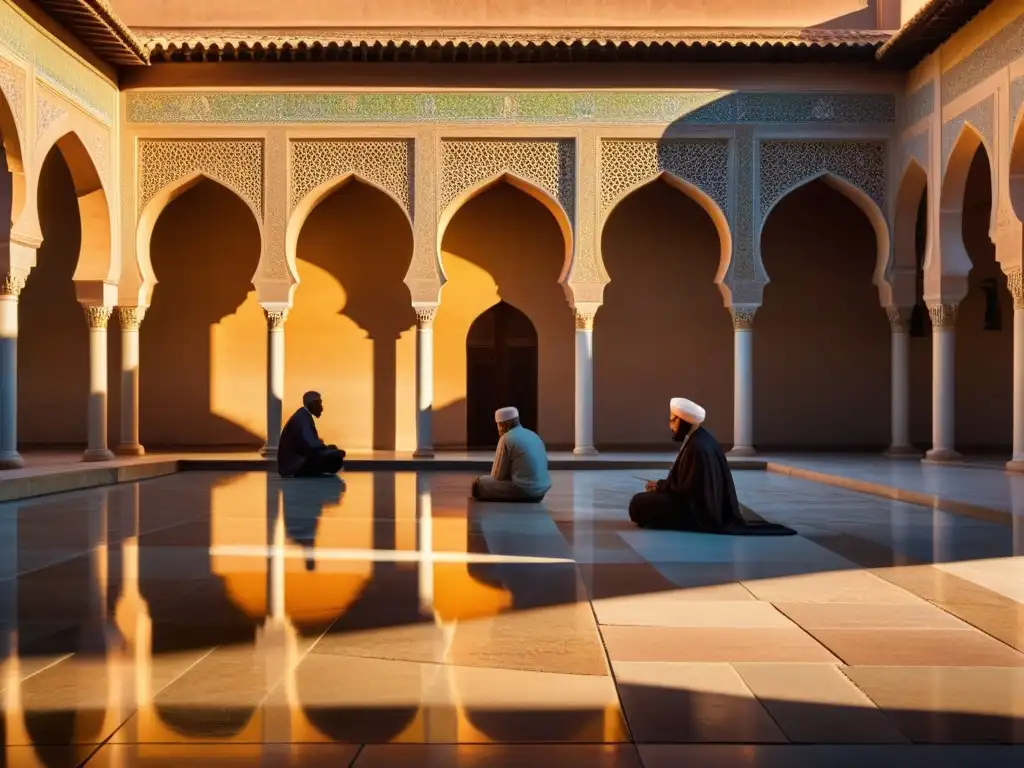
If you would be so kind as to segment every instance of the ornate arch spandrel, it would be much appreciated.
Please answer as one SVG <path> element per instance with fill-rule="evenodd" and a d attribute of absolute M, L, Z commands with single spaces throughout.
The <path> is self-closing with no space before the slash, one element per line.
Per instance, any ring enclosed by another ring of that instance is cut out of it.
<path fill-rule="evenodd" d="M 995 131 L 995 96 L 990 96 L 957 115 L 942 125 L 941 134 L 941 169 L 944 177 L 953 153 L 960 142 L 960 137 L 968 124 L 978 135 L 990 158 L 994 156 L 993 152 Z"/>
<path fill-rule="evenodd" d="M 413 153 L 410 141 L 403 139 L 368 140 L 328 139 L 305 139 L 290 141 L 290 212 L 294 210 L 309 193 L 334 179 L 355 176 L 383 190 L 396 200 L 407 215 L 411 215 L 410 179 Z"/>
<path fill-rule="evenodd" d="M 28 186 L 25 176 L 26 139 L 24 134 L 25 122 L 25 98 L 27 73 L 19 67 L 0 57 L 0 120 L 0 133 L 3 137 L 6 160 L 6 170 L 10 171 L 13 177 L 12 181 L 11 222 L 16 222 L 20 216 L 26 200 Z"/>
<path fill-rule="evenodd" d="M 413 225 L 413 258 L 404 280 L 409 288 L 414 306 L 418 304 L 436 304 L 439 300 L 439 292 L 445 280 L 441 269 L 438 230 L 439 225 L 437 200 L 438 156 L 437 140 L 432 128 L 423 128 L 418 131 L 413 143 L 414 158 L 411 168 L 410 193 L 411 214 Z"/>
<path fill-rule="evenodd" d="M 720 263 L 715 282 L 720 282 L 726 274 L 732 254 L 732 236 L 730 227 L 729 152 L 728 140 L 710 139 L 625 140 L 613 139 L 602 141 L 600 183 L 601 198 L 600 213 L 601 231 L 613 209 L 632 192 L 659 178 L 663 178 L 693 199 L 711 216 L 718 232 L 721 248 Z"/>

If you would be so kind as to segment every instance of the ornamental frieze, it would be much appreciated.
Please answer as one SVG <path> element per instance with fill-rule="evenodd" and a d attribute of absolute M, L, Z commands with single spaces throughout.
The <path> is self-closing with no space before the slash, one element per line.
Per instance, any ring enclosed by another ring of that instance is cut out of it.
<path fill-rule="evenodd" d="M 942 170 L 944 174 L 951 155 L 961 134 L 964 125 L 969 124 L 976 130 L 981 137 L 987 153 L 991 152 L 994 146 L 995 112 L 994 96 L 989 96 L 942 125 Z"/>
<path fill-rule="evenodd" d="M 688 123 L 699 124 L 757 123 L 762 124 L 894 124 L 897 100 L 894 94 L 866 93 L 748 93 L 725 91 L 644 92 L 640 91 L 439 93 L 253 92 L 133 92 L 127 92 L 127 121 L 136 124 L 210 123 L 249 124 L 292 123 L 462 123 L 577 124 L 583 123 L 646 124 Z"/>
<path fill-rule="evenodd" d="M 407 215 L 411 215 L 410 198 L 410 180 L 412 173 L 412 155 L 411 142 L 403 139 L 380 140 L 311 139 L 307 140 L 295 140 L 290 143 L 291 193 L 290 206 L 293 210 L 303 198 L 318 187 L 334 179 L 353 174 L 387 192 L 400 204 Z"/>
<path fill-rule="evenodd" d="M 1024 57 L 1024 14 L 1022 14 L 998 33 L 987 40 L 961 61 L 942 74 L 941 93 L 941 103 L 945 105 L 1016 60 Z"/>

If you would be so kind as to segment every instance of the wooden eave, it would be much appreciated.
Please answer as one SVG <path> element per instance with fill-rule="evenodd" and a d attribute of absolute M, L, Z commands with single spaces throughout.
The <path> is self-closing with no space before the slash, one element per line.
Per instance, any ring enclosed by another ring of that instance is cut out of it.
<path fill-rule="evenodd" d="M 877 59 L 884 64 L 904 69 L 911 69 L 932 53 L 983 10 L 991 4 L 992 0 L 930 0 L 877 51 Z"/>
<path fill-rule="evenodd" d="M 46 13 L 65 27 L 78 38 L 102 60 L 114 66 L 135 66 L 148 64 L 148 56 L 140 40 L 121 21 L 105 0 L 34 0 Z"/>

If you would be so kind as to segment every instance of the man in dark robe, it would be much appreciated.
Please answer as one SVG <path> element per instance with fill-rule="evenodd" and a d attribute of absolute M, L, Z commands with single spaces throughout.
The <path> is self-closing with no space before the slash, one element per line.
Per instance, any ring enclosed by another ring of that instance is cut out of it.
<path fill-rule="evenodd" d="M 683 444 L 666 479 L 648 482 L 645 492 L 635 495 L 629 505 L 629 516 L 641 528 L 679 530 L 740 535 L 792 535 L 795 531 L 780 525 L 759 521 L 747 521 L 741 511 L 728 461 L 718 442 L 702 425 L 706 415 L 705 409 L 684 397 L 670 400 L 670 426 L 674 441 Z"/>
<path fill-rule="evenodd" d="M 283 477 L 312 477 L 335 474 L 342 469 L 345 452 L 334 445 L 327 445 L 319 438 L 313 417 L 319 418 L 323 411 L 323 403 L 319 393 L 310 391 L 303 395 L 303 405 L 289 418 L 282 431 L 279 443 L 277 461 L 279 474 Z"/>

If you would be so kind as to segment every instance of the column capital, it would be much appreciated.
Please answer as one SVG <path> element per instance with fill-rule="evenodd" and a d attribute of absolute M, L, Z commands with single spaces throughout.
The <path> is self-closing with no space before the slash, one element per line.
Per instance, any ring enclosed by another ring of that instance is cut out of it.
<path fill-rule="evenodd" d="M 118 309 L 119 322 L 122 330 L 133 331 L 138 331 L 143 321 L 147 307 L 141 306 L 119 306 Z"/>
<path fill-rule="evenodd" d="M 887 306 L 885 309 L 892 333 L 908 333 L 909 329 L 912 312 L 912 307 L 905 307 Z"/>
<path fill-rule="evenodd" d="M 282 330 L 288 313 L 288 308 L 264 308 L 264 311 L 269 331 L 277 331 Z"/>
<path fill-rule="evenodd" d="M 955 328 L 958 315 L 958 303 L 942 303 L 928 306 L 929 314 L 933 328 L 937 329 L 950 328 Z"/>
<path fill-rule="evenodd" d="M 1024 309 L 1024 275 L 1021 267 L 1016 267 L 1006 272 L 1007 282 L 1007 286 L 1012 296 L 1013 300 L 1014 309 L 1019 310 Z"/>
<path fill-rule="evenodd" d="M 0 280 L 0 296 L 11 296 L 15 298 L 19 296 L 25 285 L 25 280 L 22 276 L 10 273 L 3 276 L 2 280 Z"/>
<path fill-rule="evenodd" d="M 414 307 L 417 319 L 417 327 L 423 329 L 432 328 L 437 313 L 438 305 L 418 305 Z"/>
<path fill-rule="evenodd" d="M 739 330 L 749 331 L 753 329 L 753 324 L 757 306 L 749 306 L 747 307 L 734 307 L 730 308 L 733 324 L 734 331 L 741 331 Z"/>
<path fill-rule="evenodd" d="M 597 309 L 574 308 L 575 328 L 578 331 L 593 331 L 594 326 Z"/>
<path fill-rule="evenodd" d="M 109 320 L 113 312 L 113 307 L 101 306 L 88 306 L 84 308 L 87 322 L 90 329 L 107 329 Z"/>

